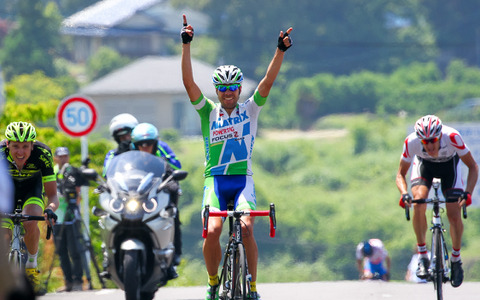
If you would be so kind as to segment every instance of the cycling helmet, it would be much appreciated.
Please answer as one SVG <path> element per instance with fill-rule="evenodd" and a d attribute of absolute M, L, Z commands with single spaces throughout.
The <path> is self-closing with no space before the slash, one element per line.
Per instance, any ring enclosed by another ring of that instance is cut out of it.
<path fill-rule="evenodd" d="M 11 122 L 7 127 L 5 133 L 6 138 L 10 141 L 25 142 L 35 141 L 36 137 L 36 131 L 33 125 L 27 122 Z"/>
<path fill-rule="evenodd" d="M 371 256 L 373 252 L 373 248 L 372 247 L 368 241 L 364 241 L 363 244 L 362 248 L 364 256 Z"/>
<path fill-rule="evenodd" d="M 442 123 L 440 119 L 436 116 L 432 115 L 427 115 L 416 121 L 415 128 L 414 127 L 417 137 L 422 140 L 427 139 L 438 138 L 441 136 L 442 128 Z"/>
<path fill-rule="evenodd" d="M 135 127 L 132 132 L 132 142 L 135 144 L 140 142 L 153 141 L 157 141 L 158 137 L 158 132 L 157 128 L 153 125 L 149 123 L 141 123 L 136 126 Z"/>
<path fill-rule="evenodd" d="M 132 115 L 127 113 L 123 113 L 114 117 L 110 122 L 110 128 L 109 126 L 110 133 L 118 143 L 119 141 L 118 137 L 122 135 L 129 134 L 138 123 L 137 119 Z"/>
<path fill-rule="evenodd" d="M 212 76 L 212 80 L 214 85 L 225 84 L 223 85 L 232 84 L 241 84 L 243 80 L 243 74 L 239 68 L 233 65 L 225 65 L 217 68 L 214 72 Z"/>

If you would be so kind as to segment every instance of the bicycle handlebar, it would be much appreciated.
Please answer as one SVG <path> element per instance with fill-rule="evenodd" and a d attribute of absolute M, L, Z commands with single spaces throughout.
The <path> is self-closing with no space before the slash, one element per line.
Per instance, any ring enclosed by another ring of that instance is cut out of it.
<path fill-rule="evenodd" d="M 0 213 L 0 217 L 3 218 L 8 218 L 15 222 L 13 223 L 28 221 L 46 221 L 44 216 L 34 216 L 21 214 L 11 213 Z M 52 232 L 52 228 L 49 224 L 47 227 L 46 239 L 49 240 L 51 236 Z"/>
<path fill-rule="evenodd" d="M 202 235 L 203 238 L 206 238 L 208 234 L 208 221 L 209 217 L 232 217 L 239 218 L 243 216 L 250 216 L 254 217 L 261 216 L 269 216 L 270 222 L 270 230 L 269 235 L 271 238 L 275 237 L 276 223 L 275 205 L 272 202 L 270 205 L 270 210 L 266 210 L 260 211 L 261 210 L 249 211 L 231 211 L 227 210 L 223 211 L 209 211 L 209 205 L 206 206 L 203 213 L 204 223 Z"/>
<path fill-rule="evenodd" d="M 459 201 L 455 199 L 447 199 L 445 200 L 428 198 L 424 198 L 422 199 L 415 199 L 410 202 L 412 203 L 425 204 L 434 203 L 436 202 L 440 204 L 447 203 L 454 203 Z M 462 214 L 464 219 L 467 219 L 467 209 L 466 204 L 462 204 Z M 409 205 L 405 205 L 405 212 L 406 220 L 409 221 L 410 219 Z"/>

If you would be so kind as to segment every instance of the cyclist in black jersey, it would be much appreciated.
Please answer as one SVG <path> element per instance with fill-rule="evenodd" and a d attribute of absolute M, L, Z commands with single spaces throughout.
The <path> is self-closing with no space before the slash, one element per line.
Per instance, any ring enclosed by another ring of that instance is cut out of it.
<path fill-rule="evenodd" d="M 0 142 L 0 157 L 7 162 L 9 172 L 14 184 L 14 207 L 19 200 L 24 214 L 41 216 L 43 213 L 47 221 L 52 220 L 56 220 L 56 216 L 54 212 L 58 206 L 56 177 L 54 172 L 52 154 L 50 148 L 41 142 L 36 141 L 36 131 L 32 124 L 25 122 L 12 122 L 7 127 L 5 133 L 6 139 Z M 37 259 L 40 231 L 36 221 L 24 222 L 25 234 L 24 238 L 28 253 L 28 258 L 25 268 L 27 276 L 32 284 L 37 295 L 41 295 L 47 292 L 40 286 L 39 277 L 39 271 L 37 268 Z M 2 228 L 11 228 L 8 221 L 2 219 Z M 48 202 L 44 199 L 44 194 L 47 196 Z M 10 229 L 7 234 L 11 235 Z"/>

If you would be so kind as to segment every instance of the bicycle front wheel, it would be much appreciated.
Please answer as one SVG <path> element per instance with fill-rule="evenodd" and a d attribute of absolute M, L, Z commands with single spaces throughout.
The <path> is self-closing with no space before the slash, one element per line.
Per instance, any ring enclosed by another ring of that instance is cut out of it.
<path fill-rule="evenodd" d="M 232 291 L 231 297 L 232 299 L 241 300 L 239 299 L 246 300 L 247 298 L 247 264 L 245 256 L 245 252 L 243 244 L 238 244 L 235 251 L 233 255 L 232 272 L 232 288 L 231 293 Z"/>
<path fill-rule="evenodd" d="M 433 271 L 432 269 L 433 275 L 433 281 L 437 296 L 437 300 L 443 300 L 443 293 L 444 265 L 443 244 L 443 237 L 440 228 L 435 228 L 433 232 L 433 250 L 435 255 L 434 260 L 435 258 L 435 267 Z"/>
<path fill-rule="evenodd" d="M 9 255 L 9 260 L 12 265 L 15 269 L 22 270 L 23 268 L 23 264 L 21 252 L 17 250 L 12 250 Z"/>

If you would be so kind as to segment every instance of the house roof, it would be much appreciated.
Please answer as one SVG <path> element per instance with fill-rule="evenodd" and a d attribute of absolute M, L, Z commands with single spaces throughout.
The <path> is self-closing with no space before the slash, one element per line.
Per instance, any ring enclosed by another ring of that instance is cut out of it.
<path fill-rule="evenodd" d="M 91 83 L 80 90 L 80 92 L 91 96 L 100 95 L 123 94 L 145 94 L 156 93 L 173 94 L 186 93 L 185 88 L 182 82 L 181 65 L 181 56 L 146 56 Z M 194 59 L 192 59 L 192 64 L 195 81 L 205 95 L 210 98 L 215 96 L 215 91 L 212 84 L 211 77 L 216 67 Z M 256 82 L 245 78 L 242 86 L 243 92 L 247 95 L 251 94 L 256 87 Z"/>
<path fill-rule="evenodd" d="M 205 14 L 187 9 L 179 10 L 173 8 L 167 0 L 102 0 L 69 17 L 62 22 L 61 33 L 69 35 L 104 36 L 111 35 L 137 34 L 140 32 L 157 32 L 169 34 L 178 34 L 181 28 L 182 14 L 186 14 L 190 23 L 195 24 L 195 31 L 201 33 L 206 31 L 209 23 L 209 19 Z"/>

